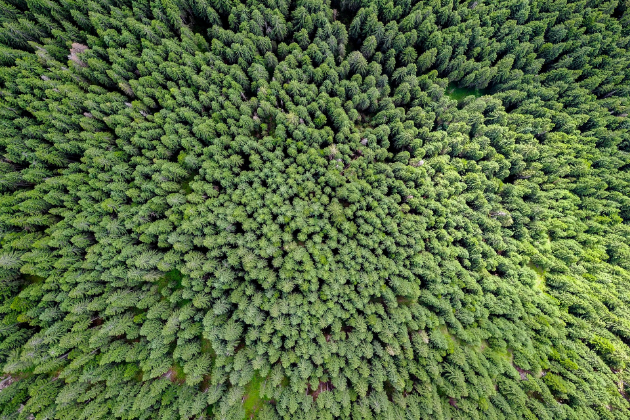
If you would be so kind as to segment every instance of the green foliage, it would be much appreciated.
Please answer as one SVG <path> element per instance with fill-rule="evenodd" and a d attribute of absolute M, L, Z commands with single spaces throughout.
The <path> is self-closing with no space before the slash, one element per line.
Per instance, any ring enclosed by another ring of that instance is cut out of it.
<path fill-rule="evenodd" d="M 0 413 L 2 419 L 451 419 L 621 419 L 628 418 L 630 344 L 630 127 L 628 123 L 630 12 L 625 2 L 553 1 L 415 1 L 160 0 L 30 1 L 5 0 L 0 2 Z"/>

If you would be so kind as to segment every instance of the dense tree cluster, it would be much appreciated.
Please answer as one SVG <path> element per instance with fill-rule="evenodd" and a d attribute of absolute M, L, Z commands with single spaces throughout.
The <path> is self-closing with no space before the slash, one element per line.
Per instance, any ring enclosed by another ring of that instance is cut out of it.
<path fill-rule="evenodd" d="M 0 419 L 138 419 L 630 419 L 630 122 L 630 10 L 627 2 L 584 0 L 246 0 L 0 0 Z"/>

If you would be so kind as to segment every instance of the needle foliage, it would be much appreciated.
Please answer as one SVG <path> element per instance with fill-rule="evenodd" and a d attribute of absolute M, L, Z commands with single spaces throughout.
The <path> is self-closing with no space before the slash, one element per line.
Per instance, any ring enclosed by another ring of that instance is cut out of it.
<path fill-rule="evenodd" d="M 550 419 L 630 419 L 630 135 L 630 13 L 628 1 L 551 0 L 0 0 L 0 413 L 0 420 L 343 419 Z"/>

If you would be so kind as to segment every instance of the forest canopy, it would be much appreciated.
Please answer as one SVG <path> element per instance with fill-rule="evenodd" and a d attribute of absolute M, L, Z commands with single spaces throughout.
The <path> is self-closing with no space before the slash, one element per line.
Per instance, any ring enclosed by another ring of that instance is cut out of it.
<path fill-rule="evenodd" d="M 629 1 L 559 0 L 0 0 L 0 420 L 331 419 L 371 420 L 462 419 L 630 419 L 630 110 L 630 5 Z"/>

